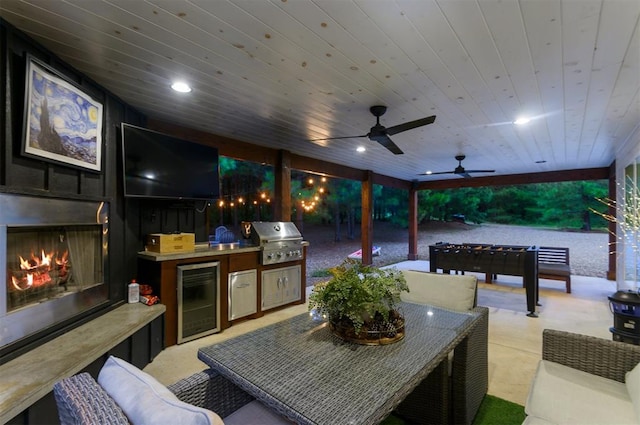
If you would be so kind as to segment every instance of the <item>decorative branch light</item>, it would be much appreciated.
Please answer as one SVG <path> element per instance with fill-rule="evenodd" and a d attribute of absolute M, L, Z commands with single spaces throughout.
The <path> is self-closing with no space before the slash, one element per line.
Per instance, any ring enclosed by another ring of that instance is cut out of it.
<path fill-rule="evenodd" d="M 623 193 L 619 183 L 620 193 L 618 197 L 624 201 L 619 205 L 616 200 L 608 198 L 597 198 L 597 200 L 607 206 L 609 211 L 615 211 L 615 216 L 608 212 L 604 213 L 591 208 L 591 212 L 595 213 L 609 222 L 616 223 L 619 230 L 617 234 L 610 231 L 616 237 L 618 241 L 626 241 L 631 244 L 632 251 L 638 254 L 638 238 L 640 235 L 640 189 L 629 179 L 629 181 L 626 188 Z"/>

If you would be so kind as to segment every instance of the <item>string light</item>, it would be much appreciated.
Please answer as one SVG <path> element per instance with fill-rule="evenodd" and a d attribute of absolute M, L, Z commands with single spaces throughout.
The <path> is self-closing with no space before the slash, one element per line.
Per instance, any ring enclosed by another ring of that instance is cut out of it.
<path fill-rule="evenodd" d="M 237 194 L 233 195 L 226 195 L 218 200 L 218 207 L 223 208 L 227 207 L 234 208 L 238 208 L 248 203 L 253 206 L 258 207 L 260 203 L 271 204 L 271 199 L 267 191 L 263 191 L 256 194 L 256 199 L 251 199 L 253 196 L 245 194 L 241 195 Z M 315 193 L 311 194 L 307 200 L 301 199 L 298 201 L 301 208 L 307 212 L 313 211 L 322 199 L 322 196 L 328 193 L 325 187 L 318 187 Z M 305 190 L 297 192 L 297 198 L 303 198 L 303 192 L 313 190 L 313 186 L 315 182 L 313 178 L 309 177 L 303 180 L 307 186 Z M 322 176 L 319 181 L 325 184 L 328 180 L 326 177 Z"/>

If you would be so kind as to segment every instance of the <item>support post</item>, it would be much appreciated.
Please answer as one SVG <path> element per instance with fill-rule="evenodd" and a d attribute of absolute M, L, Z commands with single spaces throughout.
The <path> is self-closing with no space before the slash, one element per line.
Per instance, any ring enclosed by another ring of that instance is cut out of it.
<path fill-rule="evenodd" d="M 616 257 L 617 247 L 617 225 L 616 221 L 608 221 L 609 244 L 608 265 L 608 270 L 606 274 L 608 280 L 617 281 L 617 261 Z M 617 200 L 616 169 L 616 165 L 614 160 L 609 169 L 610 171 L 608 189 L 608 198 L 612 200 Z M 616 209 L 615 205 L 609 205 L 607 213 L 612 217 L 616 217 Z"/>
<path fill-rule="evenodd" d="M 362 259 L 362 263 L 366 265 L 371 265 L 373 262 L 372 258 L 373 238 L 373 220 L 372 216 L 373 206 L 373 172 L 367 169 L 364 174 L 361 186 L 361 201 L 362 205 L 361 230 Z"/>
<path fill-rule="evenodd" d="M 274 221 L 291 221 L 291 159 L 290 152 L 285 150 L 279 150 L 277 160 L 274 171 L 275 180 L 273 213 L 274 217 Z"/>
<path fill-rule="evenodd" d="M 414 181 L 409 191 L 408 216 L 408 231 L 409 243 L 407 260 L 418 260 L 418 192 Z"/>

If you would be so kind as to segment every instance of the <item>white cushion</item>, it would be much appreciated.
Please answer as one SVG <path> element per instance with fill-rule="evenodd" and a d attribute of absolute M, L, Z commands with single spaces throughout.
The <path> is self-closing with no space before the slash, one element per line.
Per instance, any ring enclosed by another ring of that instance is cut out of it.
<path fill-rule="evenodd" d="M 234 412 L 230 415 L 224 418 L 225 425 L 291 425 L 291 422 L 267 409 L 263 404 L 256 400 L 254 400 Z"/>
<path fill-rule="evenodd" d="M 536 417 L 555 424 L 573 424 L 590 425 L 615 424 L 619 425 L 628 424 L 638 424 L 637 419 L 630 399 L 625 384 L 577 370 L 551 361 L 540 360 L 525 406 L 525 413 L 529 416 Z"/>
<path fill-rule="evenodd" d="M 410 291 L 401 293 L 401 300 L 405 302 L 424 304 L 428 304 L 439 307 L 457 311 L 467 311 L 473 309 L 476 296 L 477 278 L 472 275 L 455 275 L 407 270 L 402 270 Z"/>
<path fill-rule="evenodd" d="M 533 416 L 526 416 L 524 421 L 523 421 L 522 425 L 556 425 L 552 423 L 545 420 L 544 419 Z"/>
<path fill-rule="evenodd" d="M 137 425 L 147 424 L 200 425 L 224 425 L 218 414 L 180 401 L 177 397 L 150 375 L 140 370 L 134 366 L 118 358 L 110 356 L 100 372 L 98 378 L 98 382 L 107 393 L 121 408 L 132 424 Z"/>
<path fill-rule="evenodd" d="M 632 402 L 637 419 L 637 420 L 640 425 L 640 363 L 627 373 L 625 377 L 625 381 L 628 393 Z"/>

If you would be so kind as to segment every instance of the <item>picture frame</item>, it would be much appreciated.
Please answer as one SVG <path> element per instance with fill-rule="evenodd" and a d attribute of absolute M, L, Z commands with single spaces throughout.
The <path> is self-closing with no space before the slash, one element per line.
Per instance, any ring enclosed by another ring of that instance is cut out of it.
<path fill-rule="evenodd" d="M 25 86 L 25 103 L 23 136 L 21 153 L 25 156 L 94 172 L 101 172 L 102 156 L 103 105 L 54 69 L 29 55 L 27 59 Z"/>

